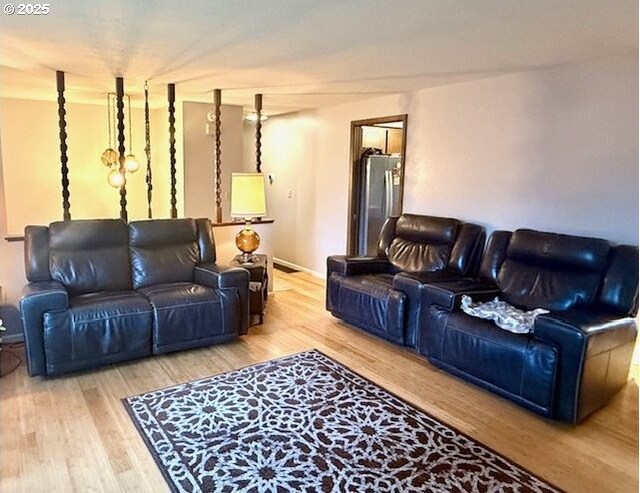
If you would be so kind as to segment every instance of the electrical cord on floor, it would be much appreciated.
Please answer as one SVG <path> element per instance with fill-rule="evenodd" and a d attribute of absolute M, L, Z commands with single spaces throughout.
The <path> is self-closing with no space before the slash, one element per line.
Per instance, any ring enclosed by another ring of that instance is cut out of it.
<path fill-rule="evenodd" d="M 17 369 L 23 362 L 22 358 L 13 352 L 12 349 L 20 348 L 25 345 L 21 342 L 17 343 L 5 343 L 1 345 L 0 352 L 0 378 L 4 377 L 8 375 Z M 12 358 L 12 362 L 5 368 L 5 364 L 7 356 L 9 356 Z"/>

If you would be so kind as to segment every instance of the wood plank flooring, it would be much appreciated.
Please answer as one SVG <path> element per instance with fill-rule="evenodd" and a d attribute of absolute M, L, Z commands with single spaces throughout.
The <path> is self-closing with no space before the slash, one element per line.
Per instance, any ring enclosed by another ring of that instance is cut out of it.
<path fill-rule="evenodd" d="M 632 379 L 606 408 L 574 427 L 545 420 L 487 392 L 459 380 L 437 369 L 413 353 L 370 336 L 336 320 L 324 310 L 324 285 L 321 281 L 303 273 L 286 274 L 275 270 L 275 292 L 271 293 L 265 325 L 251 328 L 249 335 L 229 344 L 146 359 L 55 379 L 28 378 L 24 365 L 0 380 L 0 492 L 88 492 L 92 491 L 167 492 L 166 484 L 120 401 L 123 397 L 207 376 L 273 358 L 313 348 L 320 350 L 449 424 L 454 426 L 562 488 L 572 492 L 638 492 L 638 385 Z"/>

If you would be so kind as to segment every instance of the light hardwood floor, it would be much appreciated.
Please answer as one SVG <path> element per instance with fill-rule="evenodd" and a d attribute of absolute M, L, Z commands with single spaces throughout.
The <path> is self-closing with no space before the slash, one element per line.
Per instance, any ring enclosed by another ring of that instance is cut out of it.
<path fill-rule="evenodd" d="M 324 311 L 324 286 L 321 281 L 303 273 L 287 274 L 275 271 L 275 292 L 271 295 L 265 324 L 251 329 L 249 335 L 229 344 L 146 359 L 56 379 L 28 378 L 23 364 L 16 372 L 0 380 L 0 492 L 167 491 L 166 484 L 121 403 L 123 397 L 207 376 L 273 358 L 313 348 L 317 348 L 374 381 L 564 489 L 577 492 L 638 492 L 638 386 L 632 379 L 610 405 L 574 427 L 545 420 L 491 394 L 443 373 L 410 351 L 384 342 L 339 322 Z"/>

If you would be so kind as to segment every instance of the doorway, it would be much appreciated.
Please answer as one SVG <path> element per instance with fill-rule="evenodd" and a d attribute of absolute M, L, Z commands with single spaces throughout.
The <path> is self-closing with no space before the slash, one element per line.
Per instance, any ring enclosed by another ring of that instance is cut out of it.
<path fill-rule="evenodd" d="M 383 224 L 387 217 L 400 215 L 402 211 L 402 203 L 404 184 L 404 167 L 406 148 L 407 114 L 356 121 L 351 122 L 351 145 L 350 158 L 351 162 L 347 251 L 349 255 L 375 256 L 377 252 L 378 237 Z"/>

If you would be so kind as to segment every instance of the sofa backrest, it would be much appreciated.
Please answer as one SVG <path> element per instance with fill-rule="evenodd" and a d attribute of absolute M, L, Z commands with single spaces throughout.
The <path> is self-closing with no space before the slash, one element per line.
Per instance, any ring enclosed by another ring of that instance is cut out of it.
<path fill-rule="evenodd" d="M 638 246 L 623 245 L 619 245 L 614 247 L 613 253 L 610 257 L 610 261 L 603 280 L 599 299 L 599 303 L 616 314 L 635 316 L 638 311 L 639 252 Z"/>
<path fill-rule="evenodd" d="M 554 310 L 563 310 L 594 305 L 605 305 L 619 313 L 631 313 L 637 304 L 638 280 L 638 247 L 620 246 L 616 247 L 606 240 L 529 230 L 518 230 L 514 232 L 498 231 L 492 234 L 483 257 L 479 276 L 481 280 L 493 282 L 499 287 L 502 299 L 514 305 L 530 309 L 539 307 Z"/>
<path fill-rule="evenodd" d="M 54 280 L 60 282 L 73 294 L 101 291 L 127 290 L 165 282 L 192 281 L 195 263 L 217 261 L 211 221 L 204 219 L 153 220 L 132 222 L 129 226 L 119 219 L 81 220 L 55 222 L 48 226 L 26 226 L 25 231 L 25 269 L 27 280 L 31 282 Z"/>
<path fill-rule="evenodd" d="M 479 260 L 484 242 L 484 230 L 479 226 L 462 222 L 456 219 L 408 214 L 404 214 L 399 217 L 388 218 L 381 231 L 378 247 L 378 254 L 387 258 L 396 271 L 415 273 L 437 272 L 447 269 L 462 275 L 472 274 Z"/>
<path fill-rule="evenodd" d="M 28 226 L 25 230 L 25 264 L 28 281 L 35 281 L 51 279 L 60 282 L 73 294 L 112 290 L 126 290 L 132 287 L 128 245 L 128 233 L 127 226 L 122 220 L 77 220 L 51 223 L 49 227 Z"/>
<path fill-rule="evenodd" d="M 203 261 L 215 261 L 215 252 L 211 230 L 211 223 L 207 220 L 181 219 L 169 219 L 165 220 L 148 220 L 131 222 L 129 226 L 130 234 L 129 244 L 130 248 L 133 283 L 135 289 L 151 285 L 174 282 L 193 281 L 195 265 Z"/>

